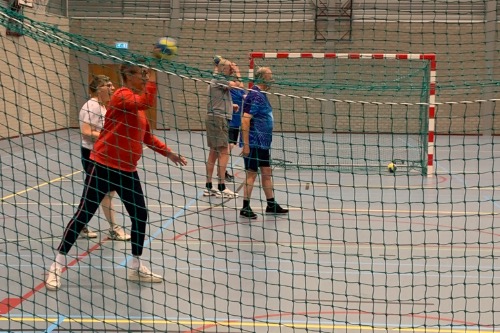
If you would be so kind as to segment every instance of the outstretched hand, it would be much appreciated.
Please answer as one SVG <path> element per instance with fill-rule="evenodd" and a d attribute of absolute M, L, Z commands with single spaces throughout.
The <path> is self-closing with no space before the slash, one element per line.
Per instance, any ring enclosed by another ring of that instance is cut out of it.
<path fill-rule="evenodd" d="M 170 152 L 167 157 L 173 162 L 177 165 L 179 165 L 183 166 L 187 165 L 187 159 L 183 156 L 177 153 L 171 152 Z"/>

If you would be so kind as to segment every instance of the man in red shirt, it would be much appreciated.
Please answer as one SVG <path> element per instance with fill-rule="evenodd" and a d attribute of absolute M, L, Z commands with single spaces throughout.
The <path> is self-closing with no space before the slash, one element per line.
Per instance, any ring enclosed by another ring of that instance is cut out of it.
<path fill-rule="evenodd" d="M 132 227 L 131 237 L 133 258 L 129 264 L 130 271 L 128 276 L 129 280 L 154 283 L 163 282 L 163 277 L 153 273 L 140 260 L 143 250 L 148 213 L 142 188 L 137 171 L 137 164 L 142 155 L 144 144 L 155 151 L 167 157 L 176 164 L 186 165 L 188 160 L 174 152 L 163 142 L 153 135 L 150 129 L 145 110 L 154 104 L 157 90 L 156 83 L 156 73 L 141 66 L 126 64 L 120 68 L 124 86 L 115 91 L 108 106 L 104 126 L 93 148 L 90 158 L 93 162 L 86 177 L 82 197 L 77 210 L 65 229 L 62 240 L 59 246 L 55 261 L 50 268 L 46 283 L 47 290 L 57 290 L 61 285 L 61 272 L 66 263 L 66 256 L 76 241 L 81 230 L 86 226 L 97 210 L 104 196 L 111 191 L 116 191 L 130 216 Z"/>

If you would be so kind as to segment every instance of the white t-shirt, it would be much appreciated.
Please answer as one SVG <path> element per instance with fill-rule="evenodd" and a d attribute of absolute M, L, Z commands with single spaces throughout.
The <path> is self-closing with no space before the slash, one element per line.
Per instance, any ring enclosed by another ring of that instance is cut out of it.
<path fill-rule="evenodd" d="M 93 99 L 89 99 L 81 108 L 79 116 L 80 127 L 82 123 L 87 123 L 91 125 L 94 130 L 101 131 L 103 127 L 106 113 L 106 109 L 104 105 L 99 104 L 97 100 Z M 94 142 L 90 136 L 86 136 L 82 134 L 82 145 L 84 148 L 91 149 L 93 148 Z"/>

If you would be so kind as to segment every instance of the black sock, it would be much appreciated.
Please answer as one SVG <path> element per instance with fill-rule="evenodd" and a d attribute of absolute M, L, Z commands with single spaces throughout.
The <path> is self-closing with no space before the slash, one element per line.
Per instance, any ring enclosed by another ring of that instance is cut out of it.
<path fill-rule="evenodd" d="M 249 208 L 250 206 L 250 200 L 243 200 L 243 208 Z"/>
<path fill-rule="evenodd" d="M 222 192 L 223 191 L 226 189 L 225 184 L 218 184 L 218 190 Z"/>
<path fill-rule="evenodd" d="M 268 207 L 274 207 L 276 204 L 275 200 L 273 199 L 275 198 L 269 198 L 271 199 L 267 199 L 267 203 Z"/>
<path fill-rule="evenodd" d="M 207 182 L 206 185 L 207 190 L 208 189 L 212 189 L 213 185 L 212 186 L 212 182 Z"/>

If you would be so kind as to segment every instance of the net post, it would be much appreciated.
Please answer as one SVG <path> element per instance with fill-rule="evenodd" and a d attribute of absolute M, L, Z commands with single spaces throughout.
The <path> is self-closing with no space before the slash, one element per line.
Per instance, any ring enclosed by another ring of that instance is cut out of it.
<path fill-rule="evenodd" d="M 248 87 L 249 89 L 252 88 L 253 84 L 254 72 L 254 64 L 255 64 L 253 56 L 252 56 L 253 54 L 251 52 L 249 59 L 249 69 L 248 76 L 249 80 Z"/>
<path fill-rule="evenodd" d="M 428 136 L 427 159 L 427 177 L 434 177 L 434 165 L 435 143 L 435 124 L 436 102 L 436 58 L 435 54 L 423 54 L 421 58 L 429 61 L 430 65 L 429 90 L 428 120 Z"/>

